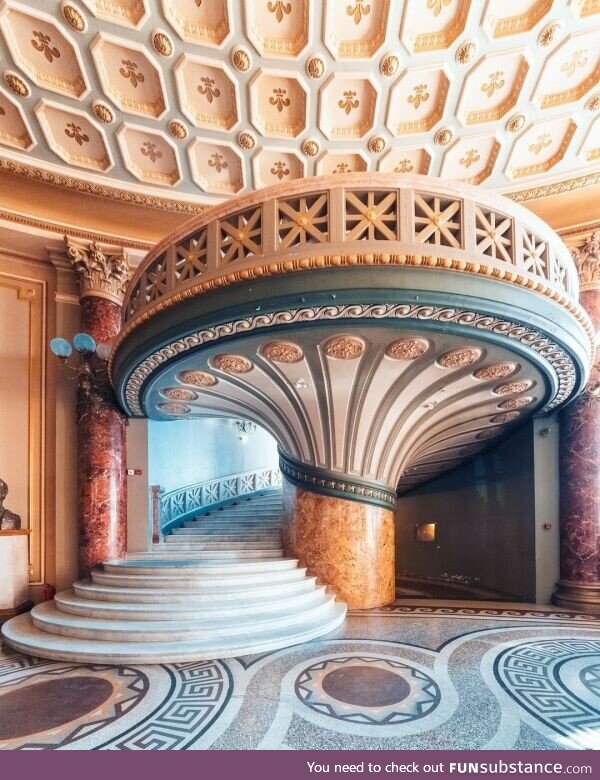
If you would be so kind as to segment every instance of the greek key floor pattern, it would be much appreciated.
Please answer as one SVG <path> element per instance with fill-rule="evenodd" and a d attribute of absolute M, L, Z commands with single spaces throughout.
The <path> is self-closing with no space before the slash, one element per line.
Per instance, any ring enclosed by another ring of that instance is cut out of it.
<path fill-rule="evenodd" d="M 600 749 L 600 619 L 539 606 L 476 602 L 440 602 L 402 599 L 386 608 L 351 612 L 338 633 L 306 644 L 261 655 L 233 659 L 147 666 L 80 665 L 29 658 L 0 646 L 0 750 L 59 749 L 143 750 L 258 749 Z"/>

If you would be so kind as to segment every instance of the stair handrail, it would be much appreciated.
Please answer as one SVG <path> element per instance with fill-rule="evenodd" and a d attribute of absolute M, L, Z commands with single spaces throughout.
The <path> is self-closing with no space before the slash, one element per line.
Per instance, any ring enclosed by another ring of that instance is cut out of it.
<path fill-rule="evenodd" d="M 242 496 L 249 496 L 267 489 L 280 486 L 282 482 L 280 469 L 264 468 L 221 476 L 213 479 L 186 485 L 166 492 L 158 485 L 150 485 L 153 528 L 153 542 L 157 541 L 175 526 L 204 511 L 227 504 Z"/>

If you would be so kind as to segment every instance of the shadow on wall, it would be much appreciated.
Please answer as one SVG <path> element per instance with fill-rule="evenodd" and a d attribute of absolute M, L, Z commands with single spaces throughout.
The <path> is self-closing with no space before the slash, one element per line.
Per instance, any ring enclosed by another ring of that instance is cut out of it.
<path fill-rule="evenodd" d="M 149 457 L 148 468 L 149 484 L 158 484 L 167 492 L 182 486 L 255 469 L 268 468 L 279 469 L 276 441 L 269 433 L 258 427 L 244 438 L 237 429 L 234 420 L 223 418 L 203 418 L 205 419 L 167 422 L 149 421 L 148 436 L 148 449 Z"/>
<path fill-rule="evenodd" d="M 489 453 L 477 457 L 464 466 L 408 493 L 398 499 L 396 526 L 396 577 L 422 577 L 446 579 L 451 577 L 473 587 L 489 589 L 519 600 L 536 601 L 534 454 L 532 426 L 531 422 Z M 417 541 L 417 525 L 436 523 L 434 541 Z"/>

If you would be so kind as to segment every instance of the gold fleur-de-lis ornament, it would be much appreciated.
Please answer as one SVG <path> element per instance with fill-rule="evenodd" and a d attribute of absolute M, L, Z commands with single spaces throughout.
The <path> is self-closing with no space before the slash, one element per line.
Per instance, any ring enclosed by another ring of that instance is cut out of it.
<path fill-rule="evenodd" d="M 394 172 L 401 173 L 409 173 L 414 169 L 414 165 L 412 163 L 408 158 L 404 158 L 398 162 L 398 165 L 394 168 Z"/>
<path fill-rule="evenodd" d="M 562 65 L 560 70 L 569 78 L 574 75 L 576 70 L 586 65 L 588 61 L 588 54 L 587 49 L 580 49 L 572 53 L 571 58 Z"/>
<path fill-rule="evenodd" d="M 353 17 L 354 22 L 356 25 L 360 24 L 363 15 L 367 16 L 371 10 L 371 5 L 364 2 L 364 0 L 359 2 L 355 2 L 347 6 L 346 11 L 347 15 Z"/>
<path fill-rule="evenodd" d="M 219 98 L 221 93 L 219 89 L 215 85 L 215 80 L 209 77 L 201 77 L 200 81 L 201 83 L 197 86 L 198 91 L 201 95 L 205 95 L 208 102 L 212 103 L 214 98 Z"/>
<path fill-rule="evenodd" d="M 356 97 L 356 91 L 351 90 L 343 91 L 343 98 L 338 101 L 338 106 L 345 111 L 346 115 L 350 114 L 351 110 L 359 107 L 359 101 Z"/>
<path fill-rule="evenodd" d="M 351 168 L 349 164 L 345 162 L 339 162 L 333 171 L 334 174 L 338 174 L 351 172 Z"/>
<path fill-rule="evenodd" d="M 68 122 L 64 131 L 67 136 L 75 140 L 78 145 L 81 146 L 85 143 L 89 142 L 89 136 L 82 130 L 81 126 L 77 125 L 73 122 Z"/>
<path fill-rule="evenodd" d="M 281 23 L 285 15 L 290 15 L 292 8 L 291 2 L 284 2 L 281 0 L 276 0 L 276 2 L 269 1 L 267 4 L 268 11 L 274 14 L 276 19 L 278 23 Z"/>
<path fill-rule="evenodd" d="M 484 82 L 481 86 L 481 91 L 485 93 L 490 99 L 496 90 L 504 87 L 505 81 L 502 77 L 504 72 L 500 70 L 490 74 L 487 82 Z"/>
<path fill-rule="evenodd" d="M 269 99 L 269 103 L 277 108 L 278 113 L 282 111 L 284 107 L 289 107 L 291 102 L 290 98 L 286 97 L 287 90 L 282 88 L 273 88 L 273 95 Z"/>
<path fill-rule="evenodd" d="M 218 153 L 213 153 L 208 161 L 208 166 L 215 168 L 216 172 L 219 173 L 224 169 L 228 168 L 228 164 L 225 160 L 222 154 Z"/>
<path fill-rule="evenodd" d="M 409 103 L 411 103 L 415 109 L 419 108 L 421 104 L 426 102 L 430 99 L 430 94 L 427 90 L 427 85 L 423 84 L 419 84 L 414 87 L 413 93 L 409 95 L 407 99 Z"/>
<path fill-rule="evenodd" d="M 134 88 L 137 88 L 138 83 L 143 83 L 145 79 L 144 75 L 138 71 L 138 64 L 128 59 L 124 59 L 121 61 L 123 66 L 119 70 L 120 75 L 124 78 L 129 80 Z"/>
<path fill-rule="evenodd" d="M 481 159 L 480 155 L 477 149 L 472 148 L 467 150 L 465 154 L 458 162 L 466 168 L 468 168 L 473 164 Z"/>
<path fill-rule="evenodd" d="M 547 133 L 543 133 L 538 137 L 534 143 L 530 144 L 528 148 L 533 154 L 538 155 L 545 148 L 551 145 L 552 141 L 551 135 Z"/>
<path fill-rule="evenodd" d="M 140 150 L 143 155 L 149 158 L 152 163 L 156 162 L 157 159 L 162 158 L 162 152 L 158 150 L 155 143 L 148 141 L 144 141 Z"/>
<path fill-rule="evenodd" d="M 443 8 L 449 6 L 452 0 L 427 0 L 427 8 L 433 11 L 434 16 L 438 16 L 441 12 Z"/>
<path fill-rule="evenodd" d="M 52 44 L 50 36 L 40 31 L 33 31 L 33 37 L 31 40 L 31 44 L 37 51 L 42 52 L 49 63 L 52 63 L 54 59 L 60 58 L 60 52 L 58 48 Z"/>
<path fill-rule="evenodd" d="M 289 168 L 286 167 L 285 163 L 281 161 L 277 161 L 269 171 L 280 180 L 285 176 L 288 176 L 290 172 Z"/>

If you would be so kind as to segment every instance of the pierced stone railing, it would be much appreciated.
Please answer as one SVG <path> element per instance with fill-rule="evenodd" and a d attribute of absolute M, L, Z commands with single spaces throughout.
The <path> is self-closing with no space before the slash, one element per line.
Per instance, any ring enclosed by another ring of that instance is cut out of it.
<path fill-rule="evenodd" d="M 153 540 L 156 541 L 171 528 L 189 518 L 230 502 L 239 497 L 257 493 L 263 490 L 281 485 L 281 472 L 277 469 L 261 469 L 221 477 L 211 480 L 184 486 L 162 494 L 157 486 L 151 486 L 153 513 Z"/>
<path fill-rule="evenodd" d="M 125 303 L 126 331 L 156 308 L 162 308 L 189 296 L 254 277 L 333 266 L 362 264 L 405 264 L 482 274 L 533 288 L 570 302 L 578 298 L 578 279 L 575 265 L 567 248 L 552 230 L 528 210 L 483 189 L 419 176 L 388 174 L 352 174 L 311 179 L 263 190 L 241 198 L 235 198 L 200 215 L 160 243 L 144 260 L 131 281 Z"/>

